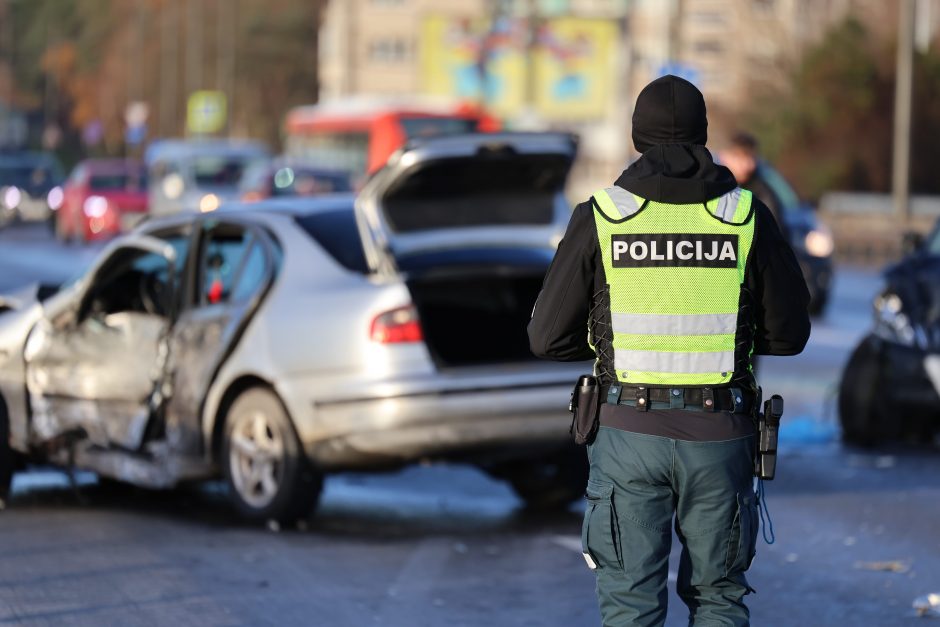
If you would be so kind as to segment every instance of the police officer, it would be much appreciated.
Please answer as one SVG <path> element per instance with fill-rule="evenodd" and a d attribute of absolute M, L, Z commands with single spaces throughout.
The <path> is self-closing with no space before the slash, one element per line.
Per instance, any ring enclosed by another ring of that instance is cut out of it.
<path fill-rule="evenodd" d="M 704 96 L 690 83 L 672 75 L 652 81 L 638 96 L 633 117 L 633 143 L 642 155 L 610 186 L 576 208 L 544 282 L 528 328 L 532 352 L 546 359 L 573 361 L 594 358 L 602 390 L 599 431 L 588 449 L 590 472 L 582 539 L 585 560 L 596 575 L 599 604 L 604 625 L 662 625 L 666 618 L 668 562 L 673 525 L 682 547 L 676 587 L 695 625 L 747 625 L 750 617 L 743 597 L 752 591 L 744 575 L 755 553 L 759 517 L 753 483 L 755 381 L 750 366 L 751 354 L 794 355 L 802 351 L 810 332 L 807 289 L 793 253 L 768 209 L 748 192 L 739 188 L 729 170 L 715 163 L 706 147 L 707 123 Z"/>

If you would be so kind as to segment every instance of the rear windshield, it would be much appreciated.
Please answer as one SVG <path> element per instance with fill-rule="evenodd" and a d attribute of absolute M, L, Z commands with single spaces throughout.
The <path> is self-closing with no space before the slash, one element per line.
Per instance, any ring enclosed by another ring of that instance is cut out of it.
<path fill-rule="evenodd" d="M 477 129 L 477 121 L 473 119 L 463 118 L 413 117 L 402 117 L 400 121 L 406 136 L 410 139 L 456 134 L 471 133 Z"/>
<path fill-rule="evenodd" d="M 97 191 L 116 191 L 120 190 L 137 191 L 142 190 L 146 188 L 146 177 L 142 174 L 136 174 L 119 173 L 115 174 L 95 174 L 90 176 L 89 183 L 90 189 Z"/>
<path fill-rule="evenodd" d="M 422 166 L 388 191 L 382 202 L 389 225 L 395 232 L 408 232 L 433 229 L 488 226 L 549 224 L 553 221 L 555 197 L 563 189 L 569 165 L 568 157 L 554 155 L 528 155 L 524 157 L 508 155 L 485 158 L 461 158 L 437 160 Z"/>
<path fill-rule="evenodd" d="M 244 171 L 255 157 L 244 155 L 229 155 L 225 156 L 198 156 L 194 158 L 193 163 L 194 176 L 197 186 L 204 187 L 233 187 L 237 185 Z"/>
<path fill-rule="evenodd" d="M 313 213 L 295 217 L 295 222 L 341 265 L 351 271 L 363 274 L 368 274 L 369 270 L 360 236 L 352 208 Z"/>
<path fill-rule="evenodd" d="M 351 187 L 349 175 L 333 172 L 322 172 L 284 167 L 277 170 L 272 179 L 271 195 L 276 197 L 283 196 L 311 196 L 323 194 L 346 192 L 351 191 Z"/>
<path fill-rule="evenodd" d="M 59 182 L 59 178 L 53 168 L 45 165 L 0 165 L 0 186 L 12 185 L 30 191 L 44 191 L 49 189 Z"/>

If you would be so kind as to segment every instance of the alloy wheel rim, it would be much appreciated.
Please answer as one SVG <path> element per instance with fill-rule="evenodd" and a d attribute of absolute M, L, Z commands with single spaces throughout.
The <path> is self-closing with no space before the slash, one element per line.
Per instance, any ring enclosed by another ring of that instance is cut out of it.
<path fill-rule="evenodd" d="M 283 468 L 284 443 L 281 433 L 262 411 L 255 411 L 244 415 L 235 423 L 231 436 L 229 463 L 233 483 L 241 498 L 251 507 L 260 508 L 268 506 L 277 495 L 283 478 Z"/>

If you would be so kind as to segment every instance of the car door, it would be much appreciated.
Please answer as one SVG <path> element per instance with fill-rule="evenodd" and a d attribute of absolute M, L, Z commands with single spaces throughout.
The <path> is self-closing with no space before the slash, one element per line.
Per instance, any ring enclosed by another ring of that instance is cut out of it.
<path fill-rule="evenodd" d="M 97 445 L 136 450 L 140 448 L 159 400 L 177 289 L 177 263 L 185 249 L 182 236 L 176 244 L 152 237 L 141 236 L 106 253 L 76 290 L 75 296 L 60 312 L 42 319 L 31 332 L 24 353 L 34 435 L 39 441 L 68 436 L 87 438 Z"/>
<path fill-rule="evenodd" d="M 166 415 L 167 437 L 176 450 L 192 453 L 202 450 L 201 411 L 206 394 L 219 369 L 235 346 L 273 281 L 277 266 L 278 248 L 266 231 L 257 225 L 233 219 L 222 220 L 208 219 L 202 222 L 197 255 L 191 273 L 191 286 L 187 291 L 184 308 L 173 330 L 170 346 L 170 390 Z"/>

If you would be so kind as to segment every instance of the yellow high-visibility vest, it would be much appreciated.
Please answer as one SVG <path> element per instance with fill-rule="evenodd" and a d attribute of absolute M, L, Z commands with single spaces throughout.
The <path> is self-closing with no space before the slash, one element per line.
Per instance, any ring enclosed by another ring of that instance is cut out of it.
<path fill-rule="evenodd" d="M 729 383 L 735 370 L 736 335 L 745 269 L 755 233 L 751 192 L 739 188 L 703 204 L 672 204 L 649 201 L 615 186 L 594 193 L 594 215 L 609 294 L 615 373 L 621 383 L 645 385 L 705 386 Z"/>

